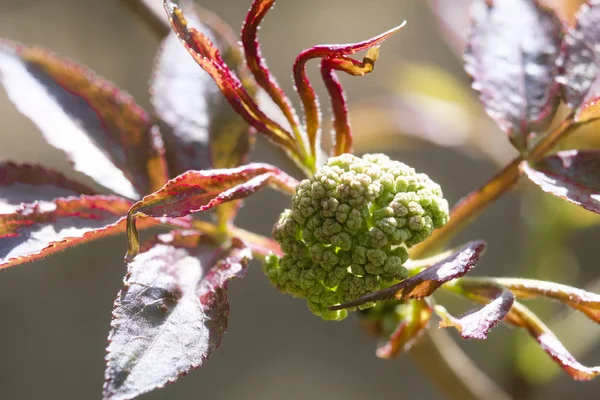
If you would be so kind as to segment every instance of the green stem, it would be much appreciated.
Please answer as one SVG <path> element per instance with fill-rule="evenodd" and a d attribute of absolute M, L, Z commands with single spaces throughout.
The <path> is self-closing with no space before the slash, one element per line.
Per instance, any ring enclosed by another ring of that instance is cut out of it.
<path fill-rule="evenodd" d="M 519 165 L 524 161 L 536 162 L 541 160 L 559 141 L 579 126 L 573 121 L 571 113 L 556 129 L 539 141 L 527 156 L 519 156 L 491 178 L 482 186 L 474 190 L 453 207 L 450 214 L 450 219 L 446 225 L 434 231 L 428 239 L 411 249 L 411 258 L 417 258 L 424 257 L 444 246 L 478 216 L 481 212 L 515 185 L 522 174 Z"/>
<path fill-rule="evenodd" d="M 505 393 L 480 370 L 451 338 L 446 331 L 434 329 L 428 329 L 423 337 L 411 348 L 410 353 L 413 361 L 421 370 L 448 399 L 459 400 L 511 400 L 510 396 Z"/>

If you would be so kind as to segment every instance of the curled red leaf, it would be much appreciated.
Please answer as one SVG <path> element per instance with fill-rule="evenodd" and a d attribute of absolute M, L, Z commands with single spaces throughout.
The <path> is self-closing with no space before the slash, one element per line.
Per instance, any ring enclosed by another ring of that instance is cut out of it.
<path fill-rule="evenodd" d="M 21 112 L 34 122 L 51 145 L 65 152 L 74 165 L 75 169 L 91 177 L 99 183 L 121 195 L 132 198 L 157 189 L 164 184 L 168 176 L 164 155 L 164 149 L 160 133 L 144 110 L 126 93 L 121 91 L 114 85 L 74 62 L 61 58 L 48 51 L 0 40 L 0 81 L 6 90 L 9 98 Z"/>
<path fill-rule="evenodd" d="M 367 302 L 383 300 L 394 298 L 399 300 L 414 299 L 420 299 L 430 295 L 444 283 L 463 276 L 474 267 L 479 260 L 485 248 L 485 243 L 482 241 L 474 241 L 468 243 L 449 256 L 415 275 L 385 289 L 365 295 L 353 301 L 330 307 L 331 310 L 338 310 L 361 305 Z"/>
<path fill-rule="evenodd" d="M 220 344 L 227 327 L 229 308 L 227 293 L 229 280 L 246 276 L 248 262 L 251 258 L 251 251 L 240 241 L 234 238 L 230 245 L 220 245 L 200 234 L 182 231 L 175 231 L 157 237 L 145 245 L 143 251 L 136 260 L 128 264 L 124 285 L 115 302 L 106 359 L 107 365 L 105 374 L 104 399 L 129 399 L 173 382 L 193 369 L 198 368 Z"/>
<path fill-rule="evenodd" d="M 473 88 L 480 93 L 480 98 L 488 113 L 508 136 L 515 147 L 521 151 L 525 151 L 531 135 L 545 128 L 550 122 L 559 103 L 559 85 L 554 81 L 559 72 L 556 63 L 560 51 L 562 36 L 562 24 L 553 11 L 543 6 L 536 0 L 476 0 L 471 7 L 472 25 L 464 57 L 466 70 L 473 79 Z"/>
<path fill-rule="evenodd" d="M 309 142 L 312 154 L 317 154 L 316 146 L 319 141 L 319 137 L 321 121 L 321 115 L 317 96 L 310 82 L 306 73 L 306 63 L 312 59 L 319 58 L 342 58 L 360 51 L 368 49 L 378 45 L 399 31 L 404 27 L 405 23 L 368 40 L 361 42 L 351 44 L 331 45 L 319 45 L 303 51 L 297 57 L 294 63 L 293 70 L 293 75 L 296 88 L 304 110 L 305 116 L 304 121 Z"/>
<path fill-rule="evenodd" d="M 455 327 L 464 339 L 486 339 L 490 330 L 504 319 L 510 311 L 516 297 L 507 289 L 499 285 L 494 286 L 487 286 L 485 289 L 487 290 L 486 297 L 493 299 L 482 308 L 476 311 L 459 318 L 455 318 L 450 314 L 442 306 L 436 306 L 435 311 L 441 319 L 439 326 L 442 328 Z M 462 290 L 469 290 L 466 282 L 460 281 L 456 283 Z"/>
<path fill-rule="evenodd" d="M 582 151 L 572 150 L 570 151 L 562 151 L 547 157 L 540 162 L 532 166 L 525 162 L 521 164 L 521 168 L 530 180 L 536 184 L 544 191 L 578 205 L 592 212 L 600 213 L 600 151 L 596 150 Z"/>
<path fill-rule="evenodd" d="M 293 195 L 297 181 L 277 168 L 266 164 L 249 164 L 241 167 L 229 169 L 219 169 L 204 171 L 189 171 L 171 180 L 162 188 L 156 192 L 145 197 L 130 208 L 128 215 L 128 226 L 127 230 L 129 246 L 126 260 L 132 260 L 139 250 L 135 219 L 141 216 L 164 217 L 171 217 L 175 218 L 210 209 L 223 203 L 247 197 L 262 188 L 268 185 Z"/>

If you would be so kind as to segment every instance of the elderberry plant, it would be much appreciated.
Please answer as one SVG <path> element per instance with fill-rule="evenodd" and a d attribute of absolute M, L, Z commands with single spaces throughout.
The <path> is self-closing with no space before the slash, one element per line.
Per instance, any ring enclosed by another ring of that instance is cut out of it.
<path fill-rule="evenodd" d="M 242 278 L 252 257 L 262 259 L 265 273 L 278 290 L 305 299 L 311 311 L 324 319 L 340 320 L 353 310 L 383 341 L 376 354 L 387 359 L 411 348 L 426 332 L 435 314 L 441 327 L 455 327 L 463 338 L 485 339 L 490 329 L 501 322 L 526 330 L 573 379 L 588 380 L 600 375 L 600 367 L 581 366 L 537 316 L 518 300 L 538 297 L 553 299 L 577 310 L 600 323 L 600 295 L 556 283 L 531 279 L 464 276 L 478 263 L 486 245 L 478 239 L 446 251 L 444 246 L 485 208 L 525 177 L 544 191 L 600 214 L 600 151 L 571 149 L 551 154 L 552 149 L 576 129 L 600 118 L 598 84 L 600 67 L 600 0 L 590 0 L 580 8 L 574 27 L 567 26 L 552 8 L 537 0 L 475 0 L 471 8 L 471 27 L 463 60 L 484 108 L 519 154 L 486 183 L 450 209 L 439 185 L 404 163 L 381 154 L 352 155 L 354 136 L 344 94 L 336 73 L 360 76 L 373 71 L 381 43 L 402 29 L 403 24 L 369 40 L 353 44 L 316 46 L 302 52 L 293 63 L 293 78 L 303 110 L 301 119 L 275 80 L 262 57 L 257 37 L 259 25 L 276 0 L 254 0 L 242 28 L 240 49 L 234 32 L 215 16 L 185 0 L 163 0 L 171 28 L 160 49 L 151 86 L 153 114 L 146 113 L 130 96 L 85 68 L 45 50 L 4 40 L 0 42 L 0 80 L 15 106 L 39 127 L 48 143 L 66 153 L 75 169 L 91 177 L 107 190 L 102 193 L 43 166 L 0 162 L 0 269 L 23 264 L 104 236 L 125 233 L 128 245 L 125 283 L 115 302 L 106 359 L 104 399 L 128 399 L 170 383 L 203 363 L 220 343 L 228 320 L 227 285 L 230 278 Z M 235 226 L 234 219 L 244 198 L 267 186 L 291 195 L 290 205 L 274 223 L 272 239 Z M 245 163 L 256 134 L 262 134 L 298 166 L 307 178 L 299 182 L 271 164 Z M 319 60 L 321 75 L 331 101 L 333 146 L 328 153 L 321 147 L 322 118 L 317 97 L 306 71 L 309 60 Z M 438 288 L 483 304 L 482 308 L 457 318 L 436 302 L 433 295 Z M 137 231 L 159 224 L 171 229 L 140 244 Z M 179 92 L 194 90 L 196 110 L 180 100 Z M 196 218 L 198 213 L 211 211 L 213 223 Z M 267 96 L 281 115 L 258 98 Z M 350 56 L 366 50 L 362 61 Z"/>

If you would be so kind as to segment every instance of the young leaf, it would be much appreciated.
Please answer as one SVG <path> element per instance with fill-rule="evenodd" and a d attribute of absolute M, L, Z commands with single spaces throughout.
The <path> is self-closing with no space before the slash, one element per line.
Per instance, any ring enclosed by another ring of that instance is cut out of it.
<path fill-rule="evenodd" d="M 331 310 L 338 310 L 361 305 L 367 302 L 374 301 L 385 300 L 395 298 L 399 300 L 416 299 L 421 299 L 430 295 L 444 283 L 453 280 L 462 276 L 472 269 L 479 260 L 485 248 L 485 243 L 482 241 L 473 241 L 468 243 L 458 250 L 449 256 L 415 275 L 385 289 L 365 295 L 353 301 L 346 303 L 330 307 Z"/>
<path fill-rule="evenodd" d="M 277 168 L 269 165 L 255 163 L 232 169 L 219 169 L 204 171 L 189 171 L 171 180 L 162 188 L 158 191 L 145 197 L 130 208 L 128 216 L 128 226 L 127 230 L 129 245 L 126 259 L 131 260 L 137 254 L 139 246 L 137 236 L 135 221 L 139 216 L 166 217 L 181 217 L 194 213 L 208 210 L 222 203 L 247 197 L 262 188 L 268 185 L 293 195 L 297 181 Z"/>
<path fill-rule="evenodd" d="M 152 102 L 155 112 L 167 126 L 163 129 L 171 175 L 175 176 L 189 170 L 198 170 L 214 168 L 230 168 L 240 166 L 246 159 L 252 143 L 248 125 L 230 106 L 209 74 L 202 70 L 181 43 L 176 33 L 172 31 L 163 41 L 157 56 L 151 83 Z M 211 13 L 206 12 L 198 13 L 193 4 L 184 2 L 186 18 L 219 49 L 228 65 L 237 73 L 244 69 L 242 55 L 232 32 L 227 32 L 224 23 Z"/>
<path fill-rule="evenodd" d="M 522 304 L 515 302 L 511 311 L 508 315 L 506 321 L 515 326 L 526 329 L 531 336 L 538 342 L 543 350 L 567 373 L 575 380 L 584 381 L 591 380 L 600 374 L 600 366 L 594 367 L 588 367 L 581 364 L 572 356 L 559 340 L 537 316 Z"/>
<path fill-rule="evenodd" d="M 23 205 L 19 210 L 10 214 L 0 215 L 0 269 L 39 259 L 71 246 L 125 231 L 125 216 L 132 203 L 128 200 L 113 196 L 90 196 L 72 197 L 56 199 L 51 202 L 42 202 Z"/>
<path fill-rule="evenodd" d="M 598 60 L 600 56 L 600 0 L 591 0 L 586 4 L 582 5 L 576 19 L 576 26 L 568 30 L 564 40 L 563 51 L 559 60 L 559 64 L 561 68 L 561 75 L 558 80 L 563 86 L 565 100 L 570 107 L 576 111 L 575 119 L 580 122 L 584 122 L 600 117 L 600 112 L 596 103 L 600 95 L 600 87 L 598 80 L 600 69 L 600 64 Z"/>
<path fill-rule="evenodd" d="M 560 21 L 552 11 L 540 5 L 537 0 L 476 0 L 471 8 L 472 25 L 464 58 L 466 71 L 472 76 L 474 89 L 479 92 L 481 100 L 489 114 L 509 137 L 513 145 L 520 151 L 525 151 L 531 134 L 543 129 L 552 118 L 559 102 L 559 90 L 555 78 L 558 72 L 556 62 L 559 54 L 562 36 L 562 26 Z"/>
<path fill-rule="evenodd" d="M 0 214 L 9 214 L 14 212 L 21 208 L 23 203 L 42 202 L 51 202 L 54 198 L 74 196 L 81 194 L 91 195 L 96 193 L 93 190 L 84 185 L 70 179 L 58 172 L 36 165 L 24 164 L 20 164 L 9 162 L 0 162 Z"/>
<path fill-rule="evenodd" d="M 533 166 L 526 163 L 521 164 L 521 168 L 531 181 L 538 185 L 544 191 L 583 207 L 585 209 L 600 214 L 600 151 L 596 150 L 582 151 L 570 150 L 572 151 L 563 151 L 547 157 L 539 163 Z"/>
<path fill-rule="evenodd" d="M 376 355 L 380 358 L 388 359 L 393 358 L 404 352 L 409 350 L 412 346 L 424 332 L 428 325 L 433 311 L 426 301 L 421 299 L 411 301 L 404 305 L 405 308 L 401 314 L 402 319 L 395 330 L 384 344 L 376 349 Z"/>
<path fill-rule="evenodd" d="M 463 338 L 468 339 L 487 339 L 488 331 L 504 319 L 511 309 L 515 299 L 514 295 L 509 290 L 499 285 L 494 286 L 486 286 L 487 291 L 486 296 L 492 300 L 479 310 L 470 313 L 460 318 L 456 318 L 449 314 L 442 306 L 436 306 L 435 311 L 441 319 L 439 326 L 442 328 L 453 327 L 457 329 Z M 468 284 L 460 281 L 456 283 L 461 289 L 468 290 Z"/>
<path fill-rule="evenodd" d="M 546 297 L 563 303 L 583 313 L 595 322 L 600 324 L 600 295 L 580 289 L 552 282 L 518 278 L 493 278 L 494 282 L 506 287 L 514 293 L 517 298 L 524 299 L 538 297 Z"/>
<path fill-rule="evenodd" d="M 218 245 L 203 235 L 182 231 L 175 231 L 168 234 L 160 235 L 148 244 L 136 260 L 128 264 L 124 285 L 115 302 L 107 349 L 104 394 L 104 400 L 129 399 L 176 381 L 179 377 L 200 366 L 220 344 L 227 327 L 229 308 L 227 297 L 228 282 L 233 277 L 241 278 L 245 276 L 248 262 L 251 258 L 251 253 L 240 240 L 233 239 L 231 245 Z"/>
<path fill-rule="evenodd" d="M 43 49 L 29 47 L 6 41 L 0 41 L 0 81 L 6 90 L 9 97 L 19 110 L 34 122 L 51 145 L 65 152 L 74 165 L 75 169 L 88 175 L 99 183 L 121 195 L 135 199 L 141 194 L 156 190 L 166 182 L 167 174 L 162 140 L 157 128 L 153 126 L 146 112 L 127 94 L 121 91 L 112 84 L 77 64 L 59 57 Z"/>

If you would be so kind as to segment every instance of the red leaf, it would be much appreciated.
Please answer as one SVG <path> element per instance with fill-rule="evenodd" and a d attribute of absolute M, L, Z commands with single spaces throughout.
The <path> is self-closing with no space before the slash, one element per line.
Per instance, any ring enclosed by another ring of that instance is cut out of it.
<path fill-rule="evenodd" d="M 0 162 L 0 214 L 9 214 L 14 212 L 21 208 L 23 203 L 30 203 L 36 201 L 40 202 L 42 201 L 47 202 L 59 197 L 67 197 L 82 194 L 92 195 L 96 192 L 84 185 L 70 179 L 58 172 L 36 165 L 22 164 L 18 164 L 10 162 Z"/>
<path fill-rule="evenodd" d="M 163 128 L 171 175 L 175 176 L 189 170 L 236 167 L 244 163 L 253 144 L 248 125 L 230 106 L 211 77 L 201 69 L 181 43 L 176 33 L 172 31 L 164 40 L 158 53 L 151 83 L 152 102 L 156 113 L 168 127 Z M 213 14 L 205 11 L 198 12 L 190 3 L 185 9 L 187 18 L 222 52 L 229 65 L 239 72 L 244 70 L 242 54 L 235 40 L 235 35 L 226 24 Z"/>
<path fill-rule="evenodd" d="M 388 359 L 396 357 L 401 353 L 409 350 L 412 346 L 424 332 L 428 325 L 433 311 L 425 300 L 414 300 L 402 306 L 406 308 L 401 315 L 402 319 L 395 330 L 390 336 L 388 340 L 381 346 L 377 348 L 376 355 L 381 358 Z"/>
<path fill-rule="evenodd" d="M 302 165 L 298 158 L 300 152 L 292 135 L 277 123 L 266 116 L 261 110 L 238 78 L 225 63 L 221 56 L 219 51 L 207 37 L 195 28 L 189 27 L 182 8 L 179 4 L 184 4 L 185 9 L 189 7 L 189 3 L 184 0 L 164 0 L 164 4 L 173 29 L 184 46 L 194 59 L 213 79 L 233 109 L 258 131 L 263 133 L 273 142 L 285 150 L 297 161 Z"/>
<path fill-rule="evenodd" d="M 131 201 L 114 196 L 103 196 L 97 195 L 56 199 L 52 202 L 35 203 L 23 205 L 19 210 L 11 214 L 0 215 L 0 269 L 39 259 L 71 246 L 124 231 L 126 225 L 124 216 L 131 205 Z"/>
<path fill-rule="evenodd" d="M 553 11 L 544 7 L 536 0 L 476 0 L 471 8 L 472 25 L 464 58 L 466 71 L 472 76 L 474 89 L 479 92 L 481 100 L 489 114 L 509 137 L 514 146 L 521 151 L 526 150 L 530 135 L 545 128 L 552 118 L 559 102 L 558 84 L 554 81 L 558 71 L 556 63 L 559 54 L 562 35 L 562 24 Z"/>
<path fill-rule="evenodd" d="M 546 353 L 556 362 L 560 365 L 562 369 L 570 375 L 573 379 L 581 381 L 591 380 L 600 374 L 600 366 L 596 367 L 587 367 L 579 363 L 568 351 L 559 340 L 537 316 L 520 303 L 515 302 L 511 311 L 507 317 L 507 322 L 517 327 L 526 329 L 535 339 Z"/>
<path fill-rule="evenodd" d="M 482 241 L 474 241 L 468 243 L 451 255 L 415 275 L 385 289 L 368 294 L 350 302 L 330 307 L 331 310 L 338 310 L 361 305 L 367 302 L 383 300 L 394 298 L 399 300 L 416 299 L 421 299 L 430 295 L 444 283 L 453 280 L 462 276 L 472 269 L 479 260 L 485 248 L 485 243 Z"/>
<path fill-rule="evenodd" d="M 580 289 L 552 282 L 534 280 L 517 278 L 493 278 L 494 282 L 504 286 L 511 290 L 515 295 L 519 299 L 523 298 L 546 297 L 560 302 L 582 312 L 596 323 L 600 323 L 600 295 Z"/>
<path fill-rule="evenodd" d="M 530 180 L 539 186 L 544 191 L 571 202 L 595 213 L 600 213 L 600 151 L 596 150 L 582 151 L 563 151 L 547 157 L 533 167 L 524 162 L 521 167 Z"/>
<path fill-rule="evenodd" d="M 258 190 L 268 185 L 293 195 L 297 181 L 277 168 L 266 164 L 249 164 L 239 168 L 202 171 L 189 171 L 171 180 L 160 190 L 150 195 L 146 196 L 140 201 L 133 205 L 128 214 L 128 232 L 129 248 L 126 259 L 130 260 L 137 254 L 138 244 L 135 219 L 140 216 L 165 217 L 180 217 L 210 209 L 222 203 L 247 197 Z"/>
<path fill-rule="evenodd" d="M 505 288 L 499 285 L 493 286 L 485 286 L 486 297 L 492 300 L 479 310 L 468 314 L 460 318 L 456 318 L 451 315 L 441 306 L 436 306 L 435 311 L 441 319 L 439 326 L 442 328 L 453 327 L 457 329 L 463 338 L 468 339 L 486 339 L 488 334 L 489 330 L 495 326 L 505 318 L 510 311 L 515 299 L 513 294 Z M 456 285 L 461 289 L 469 291 L 469 281 L 457 281 Z"/>
<path fill-rule="evenodd" d="M 227 327 L 229 308 L 227 297 L 228 282 L 233 277 L 241 278 L 245 276 L 251 253 L 241 241 L 234 239 L 230 246 L 220 246 L 201 234 L 180 231 L 160 235 L 147 245 L 137 259 L 129 264 L 123 288 L 115 301 L 107 351 L 107 368 L 105 374 L 104 399 L 129 399 L 176 381 L 179 377 L 200 366 L 220 344 Z"/>
<path fill-rule="evenodd" d="M 317 154 L 317 144 L 319 141 L 321 118 L 317 95 L 311 85 L 306 72 L 306 65 L 308 61 L 317 58 L 340 58 L 377 46 L 404 27 L 405 23 L 368 40 L 361 42 L 349 44 L 333 45 L 321 45 L 315 46 L 300 53 L 295 60 L 293 68 L 293 75 L 297 91 L 303 107 L 305 115 L 305 125 L 312 154 Z"/>
<path fill-rule="evenodd" d="M 167 174 L 162 140 L 157 128 L 153 126 L 146 112 L 128 95 L 109 82 L 73 62 L 63 59 L 43 49 L 28 47 L 6 41 L 0 41 L 0 80 L 16 107 L 36 124 L 48 142 L 53 146 L 64 151 L 73 163 L 75 169 L 88 175 L 104 186 L 126 197 L 135 198 L 142 194 L 158 189 L 167 180 Z"/>
<path fill-rule="evenodd" d="M 600 95 L 600 87 L 599 80 L 600 64 L 598 60 L 600 56 L 600 1 L 592 0 L 586 4 L 582 5 L 576 19 L 576 26 L 568 30 L 564 39 L 563 50 L 559 62 L 561 69 L 561 76 L 558 80 L 563 86 L 565 100 L 570 107 L 577 111 L 576 119 L 581 122 L 597 118 L 600 114 L 596 111 L 591 113 L 590 105 L 594 103 Z"/>

